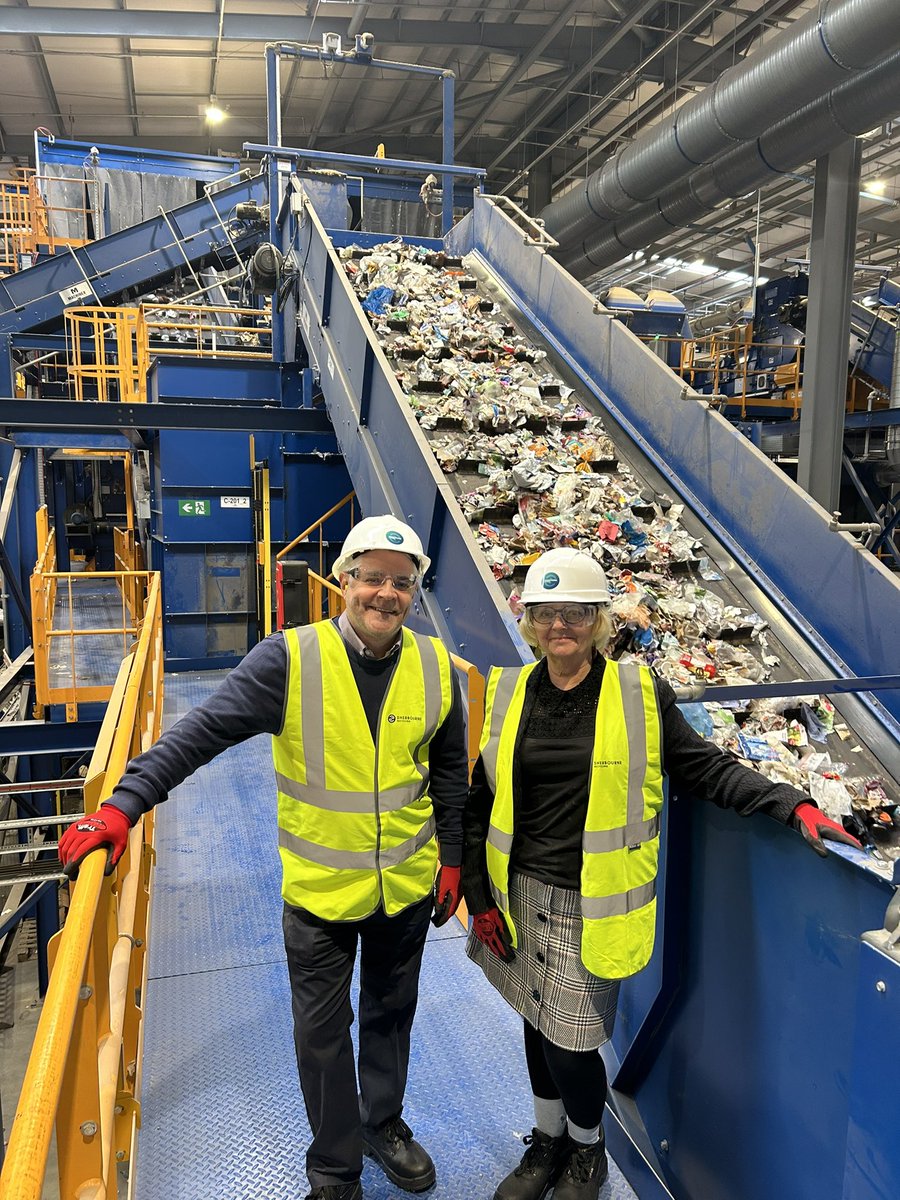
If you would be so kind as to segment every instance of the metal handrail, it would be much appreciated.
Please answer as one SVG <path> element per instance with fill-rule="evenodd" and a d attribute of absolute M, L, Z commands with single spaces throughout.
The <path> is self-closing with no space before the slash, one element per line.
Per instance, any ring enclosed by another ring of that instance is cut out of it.
<path fill-rule="evenodd" d="M 141 1012 L 138 1001 L 146 981 L 146 935 L 152 862 L 152 819 L 147 816 L 133 828 L 117 876 L 117 889 L 104 876 L 105 852 L 93 852 L 81 865 L 65 928 L 51 941 L 52 972 L 13 1124 L 0 1184 L 3 1200 L 40 1200 L 55 1120 L 61 1195 L 102 1200 L 116 1196 L 116 1169 L 131 1157 L 139 1118 Z M 94 811 L 111 793 L 130 759 L 158 737 L 162 710 L 162 631 L 159 575 L 154 573 L 141 635 L 135 649 L 122 663 L 88 771 L 85 789 L 86 811 Z"/>
<path fill-rule="evenodd" d="M 355 493 L 351 491 L 324 514 L 319 519 L 298 535 L 275 555 L 277 561 L 283 558 L 299 544 L 307 539 L 317 529 L 319 533 L 319 575 L 324 577 L 324 553 L 323 526 L 326 521 L 347 504 L 351 504 L 350 523 L 352 527 L 355 522 L 355 511 L 354 507 Z"/>

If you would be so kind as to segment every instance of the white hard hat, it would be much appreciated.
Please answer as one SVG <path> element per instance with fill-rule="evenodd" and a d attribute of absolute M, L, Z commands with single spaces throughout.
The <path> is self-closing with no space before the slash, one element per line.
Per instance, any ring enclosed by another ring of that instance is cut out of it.
<path fill-rule="evenodd" d="M 520 598 L 524 605 L 556 601 L 595 604 L 606 604 L 611 601 L 606 575 L 601 565 L 587 553 L 573 548 L 559 548 L 544 553 L 528 568 Z"/>
<path fill-rule="evenodd" d="M 407 554 L 414 560 L 417 566 L 417 575 L 422 578 L 430 565 L 431 560 L 424 552 L 420 538 L 411 527 L 389 515 L 365 517 L 351 529 L 344 542 L 341 552 L 332 569 L 332 573 L 336 579 L 342 572 L 348 570 L 353 559 L 359 555 L 374 550 L 392 550 Z"/>

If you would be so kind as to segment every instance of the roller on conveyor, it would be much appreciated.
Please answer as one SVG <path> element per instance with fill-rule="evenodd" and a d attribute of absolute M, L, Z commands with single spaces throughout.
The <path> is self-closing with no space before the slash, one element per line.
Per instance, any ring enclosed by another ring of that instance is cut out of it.
<path fill-rule="evenodd" d="M 888 1076 L 875 1065 L 900 1038 L 900 984 L 876 992 L 885 999 L 875 1025 L 867 1002 L 877 979 L 900 967 L 879 939 L 891 893 L 888 866 L 849 852 L 820 865 L 777 828 L 739 829 L 737 818 L 679 798 L 667 810 L 667 859 L 657 954 L 649 968 L 624 986 L 609 1067 L 613 1086 L 612 1149 L 639 1193 L 683 1197 L 820 1196 L 889 1197 L 900 1189 L 900 1157 L 887 1155 L 874 1174 L 864 1164 L 866 1143 L 894 1144 L 877 1097 Z M 739 629 L 754 612 L 775 631 L 766 647 L 782 678 L 851 680 L 900 675 L 900 651 L 893 633 L 900 592 L 896 579 L 847 535 L 829 529 L 829 516 L 677 378 L 545 253 L 545 246 L 488 198 L 480 197 L 443 245 L 428 242 L 427 251 L 460 259 L 474 308 L 490 304 L 502 331 L 575 396 L 538 395 L 530 421 L 541 422 L 540 404 L 556 410 L 517 447 L 508 440 L 518 426 L 497 432 L 493 465 L 502 473 L 521 461 L 521 452 L 568 432 L 613 441 L 616 463 L 596 474 L 648 528 L 679 506 L 686 537 L 722 580 L 702 579 L 703 590 L 740 611 Z M 521 488 L 493 515 L 472 505 L 471 494 L 486 481 L 475 456 L 445 475 L 434 452 L 448 465 L 448 436 L 475 431 L 420 428 L 409 400 L 422 413 L 429 390 L 410 387 L 403 315 L 395 316 L 382 347 L 347 274 L 354 242 L 370 250 L 381 238 L 328 233 L 296 181 L 300 200 L 281 249 L 302 265 L 297 295 L 286 304 L 320 377 L 322 392 L 364 512 L 391 509 L 419 528 L 434 566 L 425 582 L 420 618 L 481 668 L 528 659 L 506 594 L 478 544 L 505 543 L 496 574 L 505 575 L 510 553 L 527 558 L 530 493 Z M 900 690 L 892 686 L 834 698 L 854 768 L 895 788 L 900 769 Z M 585 430 L 562 430 L 572 402 L 589 414 Z M 794 1037 L 813 1022 L 826 1041 Z M 635 1180 L 647 1177 L 661 1190 L 642 1192 Z M 469 526 L 464 508 L 482 518 Z"/>

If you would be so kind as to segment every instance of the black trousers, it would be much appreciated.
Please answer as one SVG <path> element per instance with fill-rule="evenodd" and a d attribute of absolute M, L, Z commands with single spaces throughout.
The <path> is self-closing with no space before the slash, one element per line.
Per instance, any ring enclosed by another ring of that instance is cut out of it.
<path fill-rule="evenodd" d="M 327 922 L 299 908 L 284 905 L 283 927 L 292 994 L 295 1044 L 302 1091 L 313 1136 L 305 1161 L 311 1189 L 358 1180 L 362 1169 L 362 1126 L 375 1128 L 401 1113 L 407 1079 L 411 1029 L 417 1004 L 419 973 L 432 905 L 431 895 L 391 918 L 381 910 L 359 921 Z M 350 1030 L 353 1020 L 350 991 L 358 944 L 360 956 L 358 1087 Z"/>

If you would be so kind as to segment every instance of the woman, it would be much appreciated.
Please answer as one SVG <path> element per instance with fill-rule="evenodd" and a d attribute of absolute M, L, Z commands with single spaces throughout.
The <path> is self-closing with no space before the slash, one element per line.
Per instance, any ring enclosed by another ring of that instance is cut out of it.
<path fill-rule="evenodd" d="M 641 970 L 652 956 L 656 910 L 655 887 L 663 790 L 663 759 L 673 787 L 747 815 L 760 810 L 786 823 L 792 820 L 818 852 L 825 853 L 821 835 L 859 845 L 791 786 L 771 783 L 697 736 L 679 712 L 671 687 L 640 664 L 610 662 L 602 656 L 610 637 L 609 592 L 604 571 L 591 556 L 570 548 L 546 552 L 529 569 L 523 590 L 522 633 L 543 657 L 522 668 L 493 669 L 488 683 L 485 726 L 466 811 L 463 886 L 473 920 L 466 951 L 524 1020 L 525 1056 L 534 1098 L 535 1125 L 520 1164 L 500 1183 L 493 1200 L 541 1200 L 554 1185 L 554 1200 L 595 1200 L 608 1172 L 601 1121 L 608 1086 L 598 1049 L 612 1034 L 620 980 Z"/>

